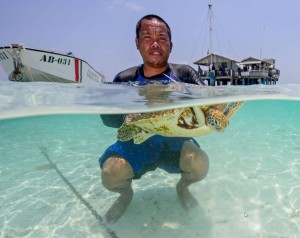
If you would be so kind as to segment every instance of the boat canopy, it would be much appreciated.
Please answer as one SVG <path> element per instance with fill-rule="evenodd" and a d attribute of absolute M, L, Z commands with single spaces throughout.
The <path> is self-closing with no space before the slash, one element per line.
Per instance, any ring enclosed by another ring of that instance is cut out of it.
<path fill-rule="evenodd" d="M 258 59 L 253 57 L 250 57 L 246 58 L 239 62 L 238 64 L 242 66 L 253 65 L 264 65 L 266 67 L 274 67 L 275 63 L 275 60 L 273 59 Z"/>
<path fill-rule="evenodd" d="M 206 66 L 210 66 L 212 61 L 215 65 L 219 65 L 223 63 L 226 63 L 228 65 L 236 64 L 237 62 L 237 61 L 223 56 L 212 53 L 194 62 L 194 64 Z"/>

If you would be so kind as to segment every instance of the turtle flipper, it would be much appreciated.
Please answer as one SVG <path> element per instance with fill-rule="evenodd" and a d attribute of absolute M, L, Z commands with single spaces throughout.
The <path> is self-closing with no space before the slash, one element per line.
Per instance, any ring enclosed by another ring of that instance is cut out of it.
<path fill-rule="evenodd" d="M 143 142 L 149 138 L 150 137 L 154 135 L 155 134 L 149 133 L 134 125 L 128 125 L 124 124 L 118 129 L 117 136 L 118 140 L 123 141 L 127 141 L 133 139 L 133 140 L 135 144 L 139 144 Z"/>
<path fill-rule="evenodd" d="M 200 107 L 194 106 L 196 107 L 192 107 L 193 111 L 194 111 L 195 115 L 198 125 L 198 127 L 201 127 L 205 125 L 206 121 L 205 115 L 204 114 Z"/>
<path fill-rule="evenodd" d="M 154 135 L 154 134 L 146 132 L 142 130 L 140 131 L 133 136 L 134 144 L 140 144 L 147 140 L 150 137 Z"/>
<path fill-rule="evenodd" d="M 117 139 L 121 141 L 127 141 L 133 138 L 133 126 L 124 124 L 118 129 L 117 134 Z"/>
<path fill-rule="evenodd" d="M 240 102 L 233 102 L 229 103 L 227 107 L 225 108 L 224 113 L 228 119 L 229 120 L 238 110 L 243 104 L 244 102 L 242 101 L 238 101 Z"/>

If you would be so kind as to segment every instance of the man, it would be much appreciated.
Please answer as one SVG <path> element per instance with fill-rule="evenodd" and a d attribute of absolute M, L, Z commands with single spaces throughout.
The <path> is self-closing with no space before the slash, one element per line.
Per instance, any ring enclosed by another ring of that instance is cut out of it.
<path fill-rule="evenodd" d="M 176 189 L 179 199 L 183 207 L 188 210 L 196 206 L 198 202 L 190 192 L 188 186 L 203 179 L 207 174 L 209 167 L 209 161 L 207 155 L 193 138 L 162 137 L 157 135 L 150 138 L 141 144 L 137 145 L 133 143 L 133 140 L 122 142 L 118 141 L 106 150 L 99 160 L 102 171 L 101 177 L 104 187 L 113 192 L 119 193 L 120 195 L 110 208 L 105 215 L 107 222 L 112 223 L 116 222 L 125 212 L 133 196 L 133 190 L 131 186 L 132 180 L 141 178 L 142 175 L 149 171 L 161 168 L 171 173 L 181 173 L 181 178 L 177 184 Z M 130 68 L 120 73 L 115 77 L 114 82 L 123 82 L 134 81 L 146 84 L 154 80 L 158 81 L 169 82 L 174 81 L 195 84 L 204 84 L 194 69 L 186 65 L 177 65 L 168 63 L 169 55 L 172 49 L 171 32 L 170 28 L 166 22 L 158 16 L 154 15 L 148 15 L 139 20 L 136 27 L 136 35 L 135 44 L 141 55 L 143 60 L 143 65 Z M 103 121 L 107 126 L 117 127 L 121 126 L 122 120 L 109 121 L 112 117 L 102 116 Z M 222 109 L 224 105 L 218 105 L 217 108 Z M 130 118 L 129 114 L 125 119 Z"/>

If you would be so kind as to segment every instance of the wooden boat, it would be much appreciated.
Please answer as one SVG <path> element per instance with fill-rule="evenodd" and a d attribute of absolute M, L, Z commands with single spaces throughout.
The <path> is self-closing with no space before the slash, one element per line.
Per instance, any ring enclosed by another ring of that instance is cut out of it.
<path fill-rule="evenodd" d="M 13 44 L 9 46 L 0 47 L 0 62 L 10 81 L 29 82 L 33 82 L 37 81 L 50 82 L 73 83 L 91 84 L 100 83 L 105 81 L 104 75 L 98 72 L 85 61 L 74 56 L 71 52 L 65 54 L 52 51 L 47 51 L 29 48 L 25 48 L 25 46 L 20 44 Z"/>

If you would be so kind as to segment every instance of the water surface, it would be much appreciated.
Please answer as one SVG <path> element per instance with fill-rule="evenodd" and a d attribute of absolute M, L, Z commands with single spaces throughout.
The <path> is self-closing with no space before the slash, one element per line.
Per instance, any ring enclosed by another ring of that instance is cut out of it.
<path fill-rule="evenodd" d="M 1 82 L 0 93 L 0 143 L 0 237 L 175 237 L 297 237 L 300 231 L 300 124 L 300 102 L 298 97 L 300 90 L 298 85 L 289 85 L 217 88 L 213 90 L 192 88 L 177 88 L 175 93 L 164 89 L 149 103 L 146 92 L 142 96 L 140 88 L 121 85 L 104 85 L 98 88 L 90 88 L 70 86 L 63 87 L 59 84 L 14 84 Z M 210 157 L 210 171 L 204 180 L 191 186 L 191 190 L 201 204 L 198 208 L 189 213 L 182 209 L 176 196 L 175 187 L 180 175 L 169 174 L 159 169 L 148 174 L 133 183 L 135 194 L 132 202 L 123 217 L 115 225 L 107 226 L 102 218 L 117 196 L 102 188 L 98 159 L 105 149 L 116 140 L 116 129 L 105 127 L 100 118 L 99 113 L 105 114 L 122 112 L 149 111 L 200 103 L 205 102 L 217 102 L 237 100 L 247 100 L 231 121 L 229 126 L 224 133 L 213 133 L 196 139 Z"/>

